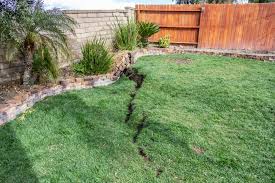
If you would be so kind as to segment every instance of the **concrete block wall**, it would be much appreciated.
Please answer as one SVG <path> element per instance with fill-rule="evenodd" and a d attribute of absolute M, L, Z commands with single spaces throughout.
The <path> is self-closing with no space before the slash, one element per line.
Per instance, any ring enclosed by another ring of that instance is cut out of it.
<path fill-rule="evenodd" d="M 60 67 L 65 66 L 70 64 L 74 60 L 81 58 L 81 48 L 83 44 L 87 41 L 92 39 L 95 37 L 100 37 L 106 40 L 107 45 L 111 47 L 114 36 L 114 29 L 117 22 L 123 23 L 129 20 L 134 20 L 134 8 L 128 7 L 122 10 L 64 10 L 64 13 L 73 18 L 77 21 L 78 25 L 75 29 L 76 35 L 69 35 L 69 45 L 71 48 L 73 55 L 72 59 L 64 59 L 60 60 Z M 14 61 L 10 63 L 5 60 L 4 51 L 0 47 L 0 84 L 20 79 L 23 73 L 23 67 L 22 63 L 19 58 L 18 61 Z"/>
<path fill-rule="evenodd" d="M 24 69 L 22 62 L 20 61 L 20 57 L 13 58 L 15 59 L 7 62 L 4 49 L 1 45 L 0 47 L 0 84 L 12 81 L 19 80 L 24 70 L 23 67 Z"/>
<path fill-rule="evenodd" d="M 125 23 L 132 18 L 134 20 L 134 8 L 126 8 L 123 10 L 69 10 L 63 11 L 68 15 L 73 18 L 79 23 L 75 30 L 77 36 L 70 36 L 70 44 L 73 51 L 75 57 L 77 58 L 81 57 L 81 48 L 86 41 L 91 40 L 95 37 L 101 38 L 106 40 L 106 44 L 111 47 L 113 42 L 114 34 L 114 29 L 119 21 L 121 23 Z"/>

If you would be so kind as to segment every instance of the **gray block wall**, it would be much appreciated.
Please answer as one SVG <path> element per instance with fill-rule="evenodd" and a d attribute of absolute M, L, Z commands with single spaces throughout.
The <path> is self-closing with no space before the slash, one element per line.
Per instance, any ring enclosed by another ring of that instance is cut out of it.
<path fill-rule="evenodd" d="M 92 39 L 95 37 L 99 37 L 106 40 L 107 45 L 111 48 L 114 35 L 114 29 L 117 23 L 118 22 L 122 23 L 132 19 L 134 21 L 134 12 L 135 12 L 133 8 L 126 8 L 123 10 L 63 10 L 67 15 L 75 19 L 79 23 L 75 29 L 76 35 L 69 35 L 69 44 L 72 50 L 73 55 L 71 59 L 64 59 L 60 60 L 60 67 L 65 66 L 70 64 L 74 60 L 81 58 L 81 48 L 83 44 L 87 41 Z M 10 62 L 10 63 L 5 60 L 4 51 L 0 47 L 0 84 L 11 81 L 20 79 L 23 73 L 23 66 L 19 59 L 16 59 L 17 61 Z"/>
<path fill-rule="evenodd" d="M 0 46 L 0 84 L 3 83 L 12 81 L 19 80 L 22 74 L 23 70 L 23 66 L 22 62 L 21 62 L 19 57 L 14 58 L 13 60 L 7 61 L 5 56 L 6 54 L 3 47 Z"/>

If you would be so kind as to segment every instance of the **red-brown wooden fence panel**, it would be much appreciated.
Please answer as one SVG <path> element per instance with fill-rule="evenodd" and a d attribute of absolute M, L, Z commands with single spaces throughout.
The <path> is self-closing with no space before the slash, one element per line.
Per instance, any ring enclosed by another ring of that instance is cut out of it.
<path fill-rule="evenodd" d="M 216 5 L 206 5 L 201 17 L 199 39 L 199 47 L 204 48 L 234 49 L 262 50 L 269 50 L 267 51 L 275 50 L 275 3 L 268 3 L 264 4 L 242 4 L 234 5 L 236 4 Z"/>
<path fill-rule="evenodd" d="M 197 45 L 198 41 L 198 37 L 200 20 L 200 16 L 201 10 L 200 5 L 191 5 L 193 6 L 187 5 L 136 5 L 136 13 L 137 21 L 146 21 L 153 22 L 159 25 L 161 29 L 160 32 L 150 38 L 150 41 L 157 42 L 159 38 L 169 34 L 172 43 L 185 44 L 190 44 Z"/>
<path fill-rule="evenodd" d="M 262 50 L 273 51 L 275 50 L 275 3 L 266 3 L 262 4 L 223 4 L 187 5 L 136 5 L 136 11 L 137 21 L 147 21 L 156 23 L 160 25 L 161 31 L 150 39 L 150 41 L 155 42 L 159 40 L 159 38 L 165 35 L 170 35 L 172 43 L 192 45 L 196 45 L 201 48 L 234 49 Z"/>

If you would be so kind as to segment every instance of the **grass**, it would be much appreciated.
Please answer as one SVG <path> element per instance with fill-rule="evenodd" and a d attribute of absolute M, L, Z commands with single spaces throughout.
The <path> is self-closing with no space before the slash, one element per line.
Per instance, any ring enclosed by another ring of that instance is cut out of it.
<path fill-rule="evenodd" d="M 0 127 L 0 182 L 177 182 L 275 182 L 275 144 L 274 140 L 275 108 L 275 64 L 234 58 L 201 55 L 185 54 L 186 55 L 150 56 L 141 58 L 134 67 L 145 77 L 142 87 L 138 89 L 133 101 L 134 107 L 128 123 L 125 123 L 131 94 L 135 91 L 133 82 L 124 77 L 115 84 L 107 87 L 88 90 L 76 91 L 49 98 L 39 103 L 32 109 L 7 125 Z M 185 59 L 192 60 L 187 64 L 179 64 Z M 132 143 L 135 135 L 136 142 Z"/>

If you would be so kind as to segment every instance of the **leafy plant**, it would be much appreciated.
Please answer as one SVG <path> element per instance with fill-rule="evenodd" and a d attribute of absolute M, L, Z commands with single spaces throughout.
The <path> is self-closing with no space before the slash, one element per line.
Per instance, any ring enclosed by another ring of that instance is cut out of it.
<path fill-rule="evenodd" d="M 168 48 L 170 45 L 170 36 L 166 35 L 166 36 L 160 38 L 159 41 L 159 47 L 164 48 Z"/>
<path fill-rule="evenodd" d="M 57 79 L 58 75 L 58 70 L 59 70 L 57 62 L 52 56 L 50 53 L 48 48 L 46 47 L 41 46 L 40 48 L 36 50 L 34 55 L 33 62 L 33 66 L 32 70 L 33 74 L 37 76 L 37 78 L 36 76 L 38 82 L 42 82 L 47 80 L 50 79 Z"/>
<path fill-rule="evenodd" d="M 121 24 L 119 21 L 117 24 L 117 26 L 115 30 L 115 48 L 121 50 L 132 50 L 136 48 L 137 44 L 138 31 L 136 23 L 133 21 L 129 21 L 125 24 Z"/>
<path fill-rule="evenodd" d="M 149 43 L 148 38 L 154 34 L 158 32 L 159 32 L 160 29 L 158 25 L 154 23 L 150 22 L 139 22 L 138 25 L 139 41 L 141 42 L 141 46 L 143 47 L 147 47 Z"/>
<path fill-rule="evenodd" d="M 102 74 L 107 73 L 110 69 L 113 62 L 113 55 L 109 53 L 109 51 L 106 46 L 105 41 L 101 39 L 94 38 L 92 41 L 88 41 L 82 48 L 82 53 L 83 57 L 81 61 L 73 66 L 74 71 L 78 74 L 88 75 L 91 74 Z"/>
<path fill-rule="evenodd" d="M 47 47 L 49 53 L 52 57 L 57 59 L 61 55 L 65 56 L 69 56 L 69 50 L 67 42 L 67 33 L 74 33 L 74 27 L 76 23 L 73 19 L 66 15 L 61 11 L 56 9 L 52 10 L 45 10 L 43 7 L 43 1 L 41 0 L 32 1 L 29 5 L 26 0 L 21 0 L 2 7 L 0 13 L 0 28 L 1 34 L 0 41 L 6 45 L 6 50 L 8 50 L 10 54 L 19 51 L 23 55 L 23 59 L 25 68 L 24 72 L 23 81 L 23 85 L 29 85 L 32 77 L 31 73 L 33 65 L 33 60 L 36 50 L 43 46 Z"/>

